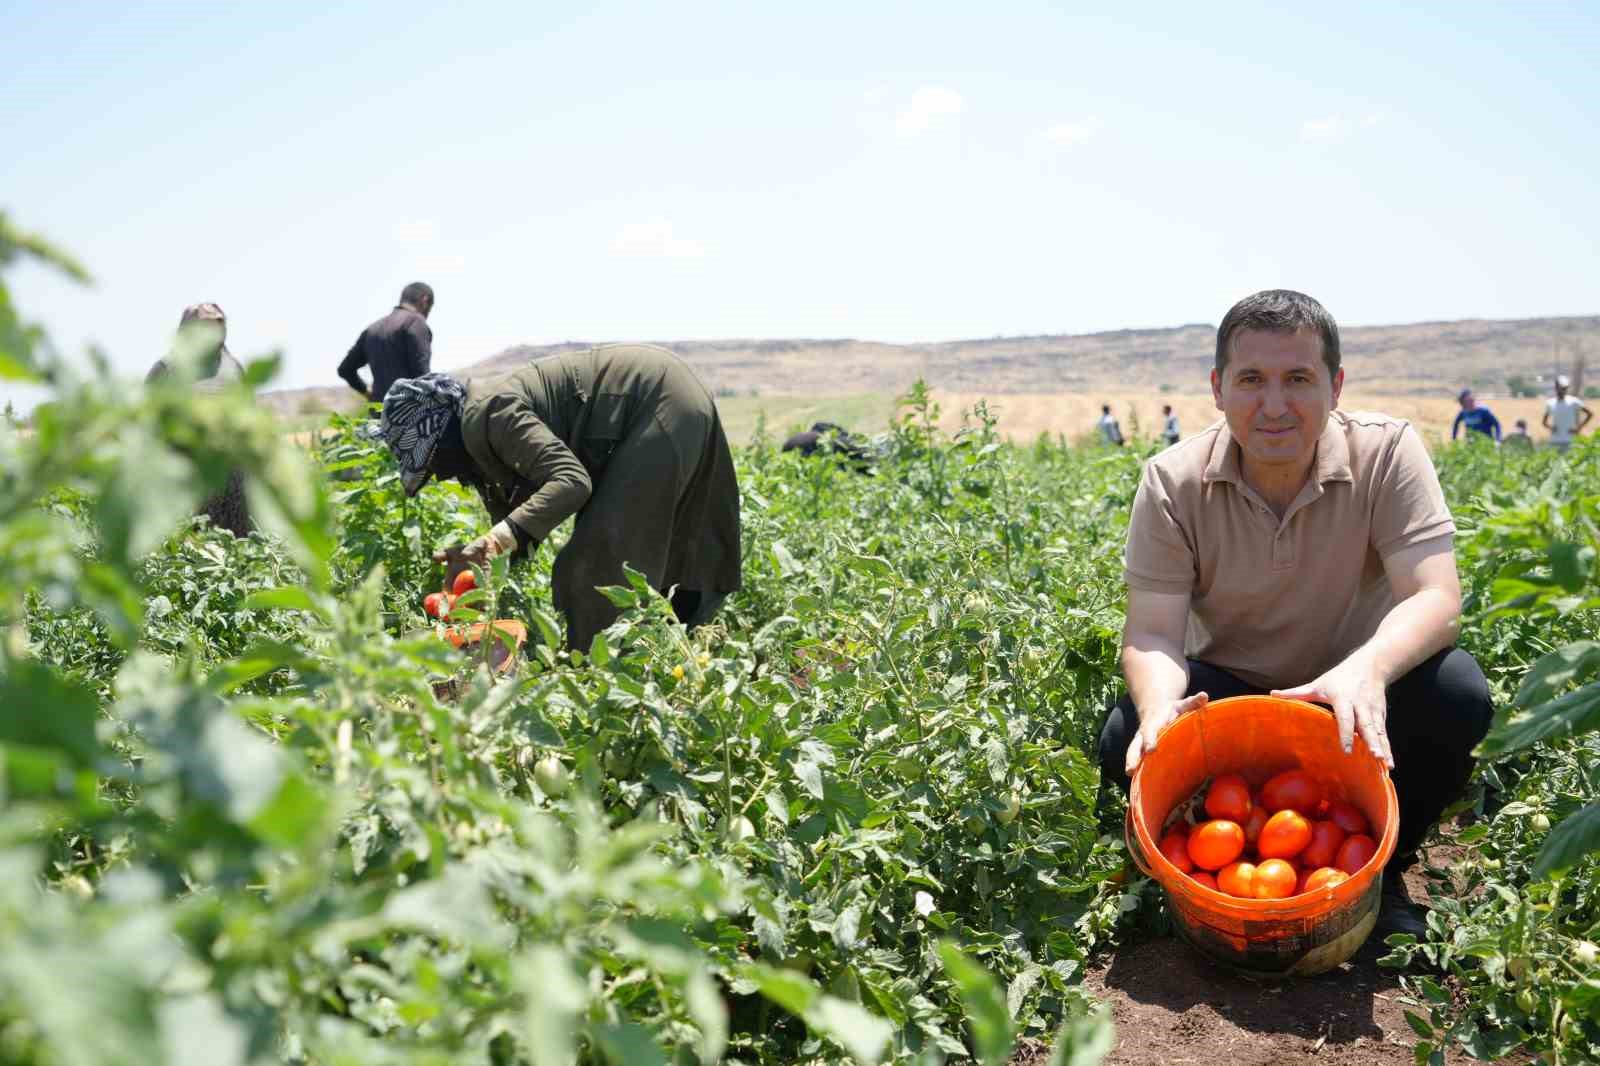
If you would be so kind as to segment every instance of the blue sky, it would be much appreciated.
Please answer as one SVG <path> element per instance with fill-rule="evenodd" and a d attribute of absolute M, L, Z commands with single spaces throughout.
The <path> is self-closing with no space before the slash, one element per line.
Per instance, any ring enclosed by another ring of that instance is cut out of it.
<path fill-rule="evenodd" d="M 1274 285 L 1312 292 L 1345 324 L 1594 313 L 1600 267 L 1599 4 L 1280 5 L 842 4 L 276 4 L 272 5 L 20 3 L 0 6 L 7 150 L 0 160 L 0 209 L 80 256 L 98 282 L 82 291 L 32 268 L 14 275 L 18 298 L 69 351 L 99 343 L 122 371 L 139 374 L 164 348 L 184 304 L 211 299 L 226 308 L 235 352 L 285 351 L 284 385 L 335 383 L 334 367 L 357 333 L 417 277 L 436 286 L 435 368 L 466 364 L 519 341 L 799 336 L 926 340 L 1215 322 L 1240 295 Z"/>

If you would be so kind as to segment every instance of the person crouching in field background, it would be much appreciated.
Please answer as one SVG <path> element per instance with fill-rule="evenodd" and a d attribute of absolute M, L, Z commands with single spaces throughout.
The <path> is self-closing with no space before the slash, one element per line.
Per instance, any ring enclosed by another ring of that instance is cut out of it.
<path fill-rule="evenodd" d="M 192 386 L 198 392 L 213 392 L 237 383 L 243 379 L 243 368 L 226 347 L 226 316 L 216 303 L 200 303 L 184 308 L 171 352 L 151 366 L 145 378 L 147 385 L 169 378 L 182 361 L 191 361 L 194 376 Z M 246 500 L 243 474 L 235 470 L 220 491 L 201 503 L 197 513 L 207 515 L 214 527 L 227 530 L 239 537 L 247 537 L 254 527 Z"/>
<path fill-rule="evenodd" d="M 569 648 L 586 652 L 595 636 L 615 619 L 618 611 L 595 587 L 625 584 L 624 563 L 643 573 L 656 590 L 669 592 L 677 618 L 690 627 L 707 622 L 728 594 L 742 587 L 739 496 L 732 457 L 712 396 L 689 368 L 667 349 L 646 345 L 611 345 L 544 358 L 490 384 L 464 383 L 438 372 L 396 382 L 384 399 L 379 431 L 398 460 L 406 493 L 414 496 L 432 475 L 475 487 L 494 524 L 492 530 L 466 545 L 455 545 L 434 555 L 454 572 L 468 564 L 482 564 L 502 553 L 526 554 L 571 515 L 577 518 L 572 534 L 553 562 L 553 605 L 566 616 Z"/>
<path fill-rule="evenodd" d="M 1201 708 L 1212 698 L 1265 693 L 1330 705 L 1347 752 L 1356 733 L 1391 770 L 1400 808 L 1397 850 L 1386 870 L 1377 932 L 1423 935 L 1425 927 L 1400 878 L 1428 831 L 1471 776 L 1474 750 L 1493 718 L 1488 685 L 1475 659 L 1454 646 L 1462 600 L 1453 547 L 1454 524 L 1423 441 L 1409 423 L 1385 416 L 1336 410 L 1344 382 L 1337 325 L 1320 303 L 1297 291 L 1268 290 L 1245 298 L 1228 311 L 1219 328 L 1210 385 L 1223 421 L 1147 462 L 1133 506 L 1126 546 L 1127 611 L 1121 659 L 1128 692 L 1109 709 L 1098 743 L 1103 778 L 1128 790 L 1131 772 L 1157 747 L 1159 733 L 1178 716 Z"/>

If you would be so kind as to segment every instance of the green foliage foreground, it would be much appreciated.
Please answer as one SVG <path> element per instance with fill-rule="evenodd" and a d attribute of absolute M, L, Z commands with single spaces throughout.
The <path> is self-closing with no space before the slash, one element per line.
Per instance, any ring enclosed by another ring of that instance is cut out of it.
<path fill-rule="evenodd" d="M 530 652 L 518 677 L 502 679 L 439 640 L 419 611 L 433 546 L 483 522 L 474 500 L 444 484 L 407 503 L 388 458 L 339 420 L 309 455 L 239 393 L 193 396 L 178 378 L 148 391 L 69 371 L 5 303 L 0 371 L 49 387 L 28 431 L 0 438 L 0 1060 L 17 1063 L 535 1063 L 1004 1061 L 1019 1034 L 1054 1040 L 1057 1062 L 1094 1063 L 1110 1045 L 1109 1023 L 1078 987 L 1091 954 L 1159 919 L 1159 895 L 1126 874 L 1114 801 L 1097 815 L 1098 773 L 1087 753 L 1116 680 L 1121 545 L 1141 455 L 1002 444 L 984 407 L 955 441 L 938 435 L 925 391 L 912 391 L 876 477 L 780 454 L 764 439 L 741 454 L 747 584 L 714 625 L 686 636 L 660 598 L 636 583 L 613 590 L 624 620 L 581 656 L 560 651 L 548 602 L 548 546 L 530 568 L 486 574 L 470 610 L 529 623 Z M 1425 944 L 1396 943 L 1394 961 L 1410 965 L 1422 1059 L 1450 1041 L 1482 1054 L 1519 1044 L 1576 1062 L 1600 1053 L 1597 878 L 1593 824 L 1600 774 L 1595 725 L 1595 527 L 1600 458 L 1591 447 L 1561 459 L 1459 447 L 1440 456 L 1472 599 L 1464 641 L 1486 665 L 1508 712 L 1463 815 L 1464 894 L 1434 912 Z M 266 531 L 240 541 L 185 518 L 235 468 Z"/>

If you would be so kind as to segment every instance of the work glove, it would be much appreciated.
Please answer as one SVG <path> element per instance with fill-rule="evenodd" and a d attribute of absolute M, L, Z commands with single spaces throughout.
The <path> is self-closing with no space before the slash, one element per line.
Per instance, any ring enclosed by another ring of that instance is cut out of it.
<path fill-rule="evenodd" d="M 451 587 L 457 574 L 474 565 L 482 567 L 499 555 L 515 549 L 517 545 L 516 536 L 507 522 L 503 521 L 494 526 L 489 533 L 464 545 L 458 543 L 435 552 L 433 556 L 434 561 L 448 564 L 445 579 L 446 588 Z"/>

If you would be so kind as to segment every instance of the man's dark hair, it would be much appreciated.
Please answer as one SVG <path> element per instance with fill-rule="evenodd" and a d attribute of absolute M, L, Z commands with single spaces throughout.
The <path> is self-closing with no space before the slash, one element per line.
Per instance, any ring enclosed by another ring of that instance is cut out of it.
<path fill-rule="evenodd" d="M 433 289 L 427 284 L 422 282 L 412 282 L 403 288 L 400 298 L 400 303 L 415 306 L 419 306 L 424 303 L 432 304 L 434 297 Z"/>
<path fill-rule="evenodd" d="M 1110 404 L 1102 404 L 1102 412 L 1105 414 L 1109 414 L 1111 409 Z"/>
<path fill-rule="evenodd" d="M 1239 301 L 1227 313 L 1218 329 L 1214 365 L 1219 372 L 1226 368 L 1232 339 L 1239 332 L 1249 330 L 1283 333 L 1293 333 L 1303 329 L 1314 329 L 1321 338 L 1322 356 L 1331 376 L 1340 369 L 1341 355 L 1338 328 L 1333 318 L 1319 302 L 1303 293 L 1284 289 L 1274 289 L 1258 292 Z"/>
<path fill-rule="evenodd" d="M 1170 404 L 1163 404 L 1163 413 L 1167 414 L 1171 412 L 1172 408 Z"/>

